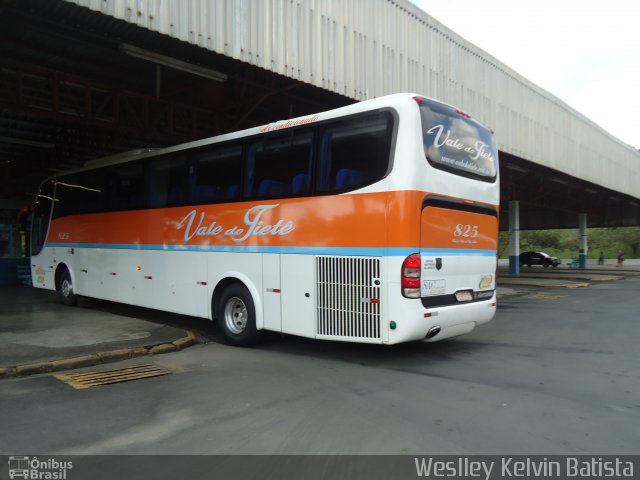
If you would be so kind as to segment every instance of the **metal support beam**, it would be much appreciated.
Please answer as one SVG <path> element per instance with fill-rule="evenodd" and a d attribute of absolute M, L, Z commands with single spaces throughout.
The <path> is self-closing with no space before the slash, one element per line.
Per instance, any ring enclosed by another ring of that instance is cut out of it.
<path fill-rule="evenodd" d="M 510 201 L 509 204 L 509 273 L 514 274 L 519 274 L 520 270 L 519 257 L 520 251 L 519 240 L 520 242 L 519 231 L 519 201 Z"/>
<path fill-rule="evenodd" d="M 40 119 L 49 118 L 123 132 L 128 135 L 154 139 L 168 143 L 172 143 L 215 135 L 216 113 L 206 108 L 158 98 L 160 91 L 160 75 L 157 71 L 156 97 L 119 89 L 107 84 L 102 84 L 93 80 L 31 65 L 0 60 L 0 107 L 11 112 L 33 115 Z"/>

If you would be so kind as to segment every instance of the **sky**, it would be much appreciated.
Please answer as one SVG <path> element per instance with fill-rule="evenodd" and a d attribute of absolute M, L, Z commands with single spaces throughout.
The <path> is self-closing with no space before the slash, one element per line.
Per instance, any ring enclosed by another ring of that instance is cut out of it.
<path fill-rule="evenodd" d="M 543 0 L 527 1 L 505 0 L 410 0 L 417 6 L 455 32 L 582 113 L 611 134 L 635 148 L 640 148 L 640 0 Z"/>

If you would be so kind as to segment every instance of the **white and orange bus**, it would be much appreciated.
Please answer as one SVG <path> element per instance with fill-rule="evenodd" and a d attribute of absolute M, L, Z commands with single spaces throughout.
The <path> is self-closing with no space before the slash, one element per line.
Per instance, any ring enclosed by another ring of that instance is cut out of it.
<path fill-rule="evenodd" d="M 85 167 L 44 180 L 37 198 L 32 231 L 32 280 L 35 287 L 57 290 L 66 304 L 74 304 L 80 295 L 217 320 L 227 341 L 235 345 L 253 345 L 263 330 L 330 340 L 390 344 L 418 340 L 434 341 L 466 333 L 494 317 L 499 195 L 497 150 L 490 130 L 452 106 L 414 94 L 397 94 L 315 114 L 163 149 L 92 162 Z"/>

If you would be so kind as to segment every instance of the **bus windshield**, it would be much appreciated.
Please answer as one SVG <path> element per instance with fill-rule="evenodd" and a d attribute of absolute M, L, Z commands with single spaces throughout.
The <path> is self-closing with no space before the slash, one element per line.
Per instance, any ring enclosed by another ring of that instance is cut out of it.
<path fill-rule="evenodd" d="M 490 131 L 479 123 L 451 107 L 436 102 L 420 101 L 420 107 L 423 142 L 425 155 L 430 164 L 434 167 L 481 180 L 491 182 L 495 181 L 497 173 L 497 153 L 493 137 Z"/>

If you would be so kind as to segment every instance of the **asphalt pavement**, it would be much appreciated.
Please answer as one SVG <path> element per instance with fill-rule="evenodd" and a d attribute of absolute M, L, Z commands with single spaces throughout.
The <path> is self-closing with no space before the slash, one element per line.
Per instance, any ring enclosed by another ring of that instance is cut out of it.
<path fill-rule="evenodd" d="M 274 337 L 254 349 L 233 348 L 214 340 L 172 354 L 115 362 L 110 368 L 130 367 L 149 362 L 170 372 L 163 376 L 78 390 L 49 374 L 0 380 L 0 422 L 3 426 L 0 453 L 18 454 L 34 452 L 53 455 L 180 454 L 402 455 L 469 454 L 523 455 L 636 454 L 640 439 L 640 379 L 637 374 L 638 296 L 640 276 L 618 281 L 596 282 L 585 288 L 528 288 L 499 302 L 495 319 L 464 336 L 430 344 L 416 343 L 387 346 L 317 341 L 293 337 Z M 81 373 L 97 370 L 93 367 L 76 370 Z"/>
<path fill-rule="evenodd" d="M 81 299 L 78 307 L 71 308 L 60 303 L 55 292 L 27 287 L 0 288 L 0 378 L 66 370 L 153 354 L 168 353 L 193 345 L 201 338 L 218 340 L 211 321 L 91 299 Z M 510 275 L 504 266 L 499 269 L 497 292 L 498 300 L 522 294 L 533 288 L 573 288 L 588 287 L 592 282 L 621 280 L 626 275 L 640 275 L 640 271 L 628 266 L 624 271 L 598 266 L 588 270 L 525 268 L 520 275 Z"/>

